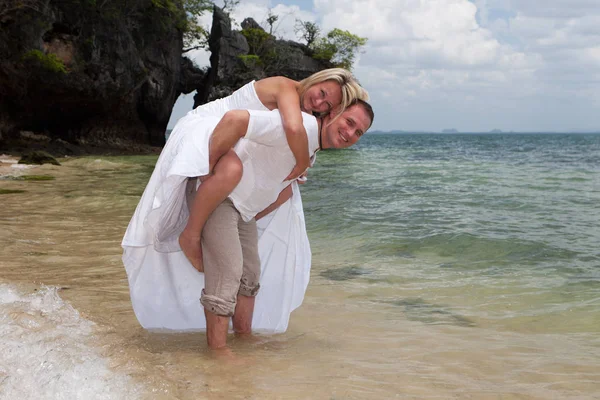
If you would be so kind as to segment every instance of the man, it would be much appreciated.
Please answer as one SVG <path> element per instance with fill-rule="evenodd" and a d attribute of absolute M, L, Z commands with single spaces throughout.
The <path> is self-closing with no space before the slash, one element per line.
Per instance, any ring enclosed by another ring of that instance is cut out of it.
<path fill-rule="evenodd" d="M 255 297 L 259 290 L 260 264 L 258 253 L 256 218 L 265 215 L 289 199 L 292 193 L 289 181 L 282 181 L 296 162 L 287 144 L 279 111 L 232 110 L 228 112 L 217 125 L 211 138 L 211 160 L 215 159 L 214 154 L 224 154 L 233 147 L 244 165 L 242 179 L 226 201 L 220 204 L 209 218 L 202 232 L 202 242 L 204 262 L 205 284 L 201 299 L 206 319 L 207 340 L 209 348 L 216 349 L 225 347 L 230 317 L 236 334 L 251 333 Z M 358 100 L 339 115 L 334 112 L 318 120 L 311 115 L 303 114 L 304 124 L 309 138 L 309 150 L 311 155 L 324 148 L 347 148 L 356 143 L 372 124 L 374 115 L 370 104 Z"/>

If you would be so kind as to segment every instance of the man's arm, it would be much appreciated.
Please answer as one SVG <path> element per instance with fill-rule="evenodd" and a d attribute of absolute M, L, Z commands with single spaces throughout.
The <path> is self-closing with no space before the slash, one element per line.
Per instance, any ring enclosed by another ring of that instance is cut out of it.
<path fill-rule="evenodd" d="M 291 198 L 293 193 L 292 188 L 290 183 L 285 189 L 281 191 L 277 199 L 270 205 L 262 211 L 257 214 L 255 218 L 257 221 L 261 218 L 267 215 L 272 212 Z"/>
<path fill-rule="evenodd" d="M 232 110 L 227 112 L 216 126 L 210 139 L 209 146 L 209 163 L 210 167 L 209 171 L 211 172 L 218 161 L 224 154 L 236 145 L 240 138 L 244 137 L 248 129 L 250 114 L 245 110 Z"/>

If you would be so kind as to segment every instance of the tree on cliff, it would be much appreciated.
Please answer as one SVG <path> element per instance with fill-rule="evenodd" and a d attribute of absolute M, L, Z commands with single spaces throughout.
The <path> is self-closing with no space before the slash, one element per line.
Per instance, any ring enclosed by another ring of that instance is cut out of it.
<path fill-rule="evenodd" d="M 272 35 L 275 22 L 279 19 L 279 16 L 274 14 L 273 14 L 271 9 L 269 9 L 269 11 L 267 19 L 267 23 L 269 26 L 269 34 Z"/>
<path fill-rule="evenodd" d="M 308 21 L 302 21 L 297 18 L 295 28 L 295 33 L 300 36 L 300 38 L 305 40 L 308 47 L 310 48 L 313 44 L 320 36 L 320 30 L 319 26 L 315 23 Z"/>
<path fill-rule="evenodd" d="M 366 44 L 368 38 L 362 38 L 347 31 L 336 28 L 327 34 L 327 36 L 316 41 L 314 45 L 315 54 L 315 58 L 322 58 L 332 62 L 337 66 L 351 70 L 353 64 L 357 54 L 362 46 Z"/>
<path fill-rule="evenodd" d="M 320 29 L 315 23 L 297 20 L 295 33 L 307 42 L 307 46 L 313 50 L 315 58 L 328 61 L 339 67 L 345 68 L 349 70 L 351 69 L 357 54 L 366 43 L 368 39 L 357 36 L 346 30 L 336 28 L 331 31 L 324 37 L 320 37 Z"/>
<path fill-rule="evenodd" d="M 223 0 L 223 5 L 221 8 L 226 14 L 227 16 L 231 18 L 231 14 L 239 4 L 241 0 Z"/>
<path fill-rule="evenodd" d="M 214 0 L 174 0 L 181 2 L 187 18 L 182 27 L 184 46 L 183 53 L 202 48 L 208 48 L 208 42 L 210 34 L 203 25 L 198 24 L 198 18 L 204 14 L 204 12 L 212 10 L 215 5 Z M 230 15 L 240 3 L 240 0 L 224 0 L 222 9 L 225 14 L 231 18 Z M 159 3 L 164 2 L 168 3 L 173 0 L 152 0 Z M 278 18 L 275 15 L 275 20 Z"/>
<path fill-rule="evenodd" d="M 198 22 L 198 18 L 206 11 L 212 9 L 213 5 L 212 0 L 183 0 L 183 8 L 187 17 L 182 27 L 183 35 L 183 53 L 193 50 L 207 47 L 208 43 L 209 32 L 202 26 Z"/>

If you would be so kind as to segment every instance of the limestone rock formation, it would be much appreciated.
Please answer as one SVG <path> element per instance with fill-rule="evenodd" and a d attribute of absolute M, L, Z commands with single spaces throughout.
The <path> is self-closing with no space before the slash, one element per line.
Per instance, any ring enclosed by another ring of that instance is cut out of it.
<path fill-rule="evenodd" d="M 300 80 L 318 71 L 332 67 L 330 63 L 312 58 L 311 50 L 305 45 L 291 41 L 279 40 L 265 32 L 256 21 L 251 18 L 247 18 L 241 23 L 242 31 L 232 30 L 230 18 L 220 8 L 215 7 L 213 13 L 213 21 L 209 44 L 211 55 L 210 60 L 211 64 L 205 81 L 198 88 L 194 107 L 204 103 L 230 94 L 235 90 L 251 80 L 272 76 L 282 75 L 293 79 Z M 263 54 L 255 63 L 249 57 L 256 57 L 249 45 L 248 41 L 243 32 L 248 30 L 262 31 L 263 40 L 259 53 Z"/>
<path fill-rule="evenodd" d="M 0 17 L 0 134 L 3 140 L 15 139 L 19 130 L 30 130 L 72 142 L 109 144 L 125 146 L 130 142 L 160 145 L 164 143 L 164 132 L 180 87 L 182 36 L 175 23 L 184 10 L 174 13 L 160 8 L 151 0 L 116 2 L 100 2 L 85 0 L 52 0 L 40 1 L 2 0 L 20 5 L 33 3 L 37 7 L 22 7 Z"/>
<path fill-rule="evenodd" d="M 199 69 L 188 59 L 182 56 L 181 18 L 186 18 L 180 2 L 172 0 L 134 0 L 112 1 L 78 0 L 0 0 L 0 149 L 22 151 L 29 149 L 44 149 L 55 154 L 79 154 L 73 145 L 117 148 L 123 151 L 138 151 L 146 145 L 159 146 L 164 144 L 165 132 L 174 103 L 180 94 L 196 91 L 195 106 L 229 94 L 249 81 L 275 75 L 284 75 L 294 79 L 300 79 L 332 65 L 312 59 L 310 49 L 298 43 L 280 40 L 268 34 L 252 19 L 244 20 L 242 31 L 232 30 L 230 19 L 220 8 L 214 7 L 212 30 L 210 38 L 211 64 L 207 71 Z M 250 46 L 247 37 L 249 28 L 261 40 L 260 51 Z M 43 141 L 20 135 L 23 131 L 49 138 Z"/>

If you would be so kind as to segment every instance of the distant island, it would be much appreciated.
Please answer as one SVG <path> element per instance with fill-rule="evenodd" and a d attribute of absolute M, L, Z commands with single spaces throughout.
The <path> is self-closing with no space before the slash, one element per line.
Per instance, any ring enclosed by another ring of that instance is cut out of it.
<path fill-rule="evenodd" d="M 600 130 L 581 130 L 559 131 L 504 131 L 499 129 L 495 129 L 488 131 L 459 131 L 455 129 L 445 129 L 441 131 L 407 130 L 391 130 L 387 131 L 379 130 L 369 131 L 369 135 L 376 134 L 454 134 L 458 133 L 467 134 L 600 134 Z"/>

